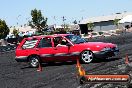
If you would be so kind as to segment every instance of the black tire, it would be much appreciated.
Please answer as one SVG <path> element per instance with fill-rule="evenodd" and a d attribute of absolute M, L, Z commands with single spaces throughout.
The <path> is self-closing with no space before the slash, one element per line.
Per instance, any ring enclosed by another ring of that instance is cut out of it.
<path fill-rule="evenodd" d="M 94 55 L 92 51 L 86 50 L 82 52 L 80 58 L 81 56 L 81 61 L 84 63 L 89 63 L 93 61 Z"/>
<path fill-rule="evenodd" d="M 35 68 L 39 66 L 40 60 L 38 56 L 30 56 L 29 59 L 29 63 L 30 67 L 31 67 Z"/>

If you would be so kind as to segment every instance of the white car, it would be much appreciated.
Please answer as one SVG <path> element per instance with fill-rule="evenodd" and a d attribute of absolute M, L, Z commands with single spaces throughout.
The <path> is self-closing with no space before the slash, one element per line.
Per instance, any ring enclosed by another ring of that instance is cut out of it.
<path fill-rule="evenodd" d="M 101 35 L 105 37 L 115 36 L 120 35 L 109 31 L 103 31 L 102 30 Z"/>
<path fill-rule="evenodd" d="M 89 33 L 88 34 L 88 38 L 97 38 L 102 36 L 97 32 L 91 32 Z"/>

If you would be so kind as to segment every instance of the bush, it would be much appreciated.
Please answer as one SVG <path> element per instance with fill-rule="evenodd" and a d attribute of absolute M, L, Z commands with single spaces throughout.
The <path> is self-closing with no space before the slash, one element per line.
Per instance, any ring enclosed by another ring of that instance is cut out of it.
<path fill-rule="evenodd" d="M 84 34 L 84 37 L 88 36 L 88 34 Z"/>
<path fill-rule="evenodd" d="M 102 36 L 103 32 L 98 32 L 100 36 L 101 34 Z"/>

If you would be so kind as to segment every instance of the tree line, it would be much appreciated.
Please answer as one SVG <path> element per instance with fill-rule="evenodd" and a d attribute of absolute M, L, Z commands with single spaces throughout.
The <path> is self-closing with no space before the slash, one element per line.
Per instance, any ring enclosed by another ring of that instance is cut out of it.
<path fill-rule="evenodd" d="M 40 33 L 44 30 L 45 30 L 48 25 L 47 26 L 47 22 L 48 18 L 44 17 L 41 12 L 41 10 L 40 10 L 35 9 L 31 10 L 31 20 L 28 21 L 28 25 L 32 27 L 30 28 L 34 28 L 37 29 L 37 32 Z M 9 34 L 10 30 L 8 26 L 5 21 L 5 20 L 0 19 L 0 39 L 5 39 L 8 34 Z M 19 31 L 14 28 L 13 33 L 15 36 L 19 34 L 18 33 Z"/>

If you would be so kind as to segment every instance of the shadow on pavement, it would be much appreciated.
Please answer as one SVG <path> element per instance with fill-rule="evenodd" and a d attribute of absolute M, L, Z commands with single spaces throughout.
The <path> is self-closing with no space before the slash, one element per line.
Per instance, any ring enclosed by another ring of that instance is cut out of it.
<path fill-rule="evenodd" d="M 97 59 L 91 63 L 97 63 L 104 62 L 108 62 L 118 60 L 123 58 L 119 58 L 113 57 L 114 58 L 104 59 Z"/>
<path fill-rule="evenodd" d="M 42 63 L 41 66 L 44 67 L 57 66 L 61 66 L 68 65 L 66 66 L 72 65 L 76 65 L 76 61 L 72 61 L 70 62 L 56 62 Z M 108 62 L 118 60 L 123 58 L 111 58 L 109 59 L 103 60 L 105 59 L 101 60 L 103 59 L 98 59 L 90 63 L 95 63 Z M 33 68 L 29 66 L 28 63 L 24 63 L 20 65 L 20 69 L 22 69 Z M 82 65 L 86 63 L 82 63 L 80 62 Z"/>
<path fill-rule="evenodd" d="M 72 65 L 76 64 L 76 61 L 72 61 L 74 62 L 51 62 L 42 64 L 42 67 L 55 66 L 70 65 Z"/>

